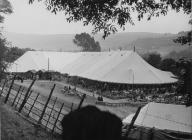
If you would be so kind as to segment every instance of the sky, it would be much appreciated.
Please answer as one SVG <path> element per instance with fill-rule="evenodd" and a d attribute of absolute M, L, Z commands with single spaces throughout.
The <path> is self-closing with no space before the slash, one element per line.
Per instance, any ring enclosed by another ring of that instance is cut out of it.
<path fill-rule="evenodd" d="M 74 34 L 84 32 L 92 33 L 91 32 L 93 28 L 92 26 L 83 26 L 82 22 L 74 23 L 68 23 L 65 18 L 65 15 L 61 13 L 56 14 L 56 15 L 47 10 L 46 9 L 45 5 L 41 2 L 36 2 L 33 4 L 28 5 L 28 0 L 8 0 L 11 2 L 13 9 L 14 13 L 5 17 L 4 25 L 4 30 L 8 32 L 20 33 L 29 34 Z M 119 32 L 143 32 L 166 33 L 177 33 L 181 31 L 186 31 L 190 29 L 191 28 L 189 24 L 188 23 L 189 19 L 189 15 L 186 15 L 181 12 L 179 13 L 173 12 L 175 11 L 171 11 L 165 16 L 161 16 L 157 18 L 153 18 L 149 21 L 143 20 L 139 22 L 135 20 L 135 25 L 133 26 L 128 23 L 127 23 L 125 27 L 126 28 L 124 31 L 120 29 Z M 135 18 L 134 16 L 133 19 Z"/>

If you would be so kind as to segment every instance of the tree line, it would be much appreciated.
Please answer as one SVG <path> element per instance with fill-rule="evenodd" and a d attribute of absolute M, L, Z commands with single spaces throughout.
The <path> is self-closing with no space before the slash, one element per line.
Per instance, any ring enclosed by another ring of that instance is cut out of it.
<path fill-rule="evenodd" d="M 173 73 L 178 79 L 178 83 L 177 92 L 182 94 L 188 96 L 189 101 L 187 102 L 190 104 L 192 104 L 192 99 L 191 95 L 192 91 L 192 58 L 188 58 L 184 57 L 176 60 L 177 59 L 169 58 L 162 58 L 160 54 L 156 53 L 150 53 L 143 56 L 143 58 L 150 64 L 155 67 L 164 71 L 169 71 Z"/>
<path fill-rule="evenodd" d="M 33 51 L 33 49 L 27 48 L 19 48 L 14 46 L 10 46 L 10 43 L 7 42 L 5 38 L 4 39 L 2 35 L 0 35 L 0 79 L 2 79 L 6 70 L 7 67 L 21 56 L 27 51 Z"/>

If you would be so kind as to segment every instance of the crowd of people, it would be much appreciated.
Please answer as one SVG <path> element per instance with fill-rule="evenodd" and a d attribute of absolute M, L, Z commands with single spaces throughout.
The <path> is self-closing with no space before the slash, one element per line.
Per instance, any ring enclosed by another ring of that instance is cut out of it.
<path fill-rule="evenodd" d="M 103 102 L 103 100 L 102 96 L 116 100 L 117 99 L 127 99 L 128 101 L 137 102 L 152 102 L 165 103 L 180 104 L 184 104 L 186 101 L 188 97 L 176 93 L 177 86 L 175 85 L 133 85 L 123 84 L 111 83 L 96 81 L 82 78 L 76 77 L 63 76 L 63 80 L 68 83 L 72 85 L 73 85 L 74 88 L 70 87 L 64 87 L 63 91 L 61 92 L 72 95 L 76 95 L 76 87 L 79 87 L 89 91 L 89 92 L 93 93 L 93 97 L 96 94 L 100 95 L 99 96 L 98 100 Z M 23 78 L 19 78 L 22 76 L 18 76 L 15 78 L 22 81 L 20 82 L 23 82 Z"/>
<path fill-rule="evenodd" d="M 100 98 L 101 96 L 113 99 L 127 99 L 128 101 L 137 102 L 151 102 L 164 103 L 179 104 L 183 104 L 187 101 L 187 96 L 182 96 L 184 95 L 177 94 L 176 89 L 177 91 L 177 85 L 150 85 L 152 86 L 146 85 L 128 85 L 122 84 L 108 83 L 79 78 L 78 77 L 67 79 L 67 82 L 75 86 L 86 89 L 94 94 L 98 94 Z"/>

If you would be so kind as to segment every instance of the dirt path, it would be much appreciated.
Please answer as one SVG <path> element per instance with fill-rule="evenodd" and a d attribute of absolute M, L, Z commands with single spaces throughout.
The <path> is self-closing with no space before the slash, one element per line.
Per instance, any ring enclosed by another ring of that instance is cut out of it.
<path fill-rule="evenodd" d="M 44 129 L 40 128 L 39 129 L 35 128 L 35 125 L 26 120 L 22 117 L 14 110 L 8 105 L 4 104 L 1 98 L 0 101 L 0 116 L 1 124 L 0 122 L 1 130 L 1 140 L 46 140 L 62 140 L 59 138 L 51 135 L 51 133 L 46 132 Z"/>

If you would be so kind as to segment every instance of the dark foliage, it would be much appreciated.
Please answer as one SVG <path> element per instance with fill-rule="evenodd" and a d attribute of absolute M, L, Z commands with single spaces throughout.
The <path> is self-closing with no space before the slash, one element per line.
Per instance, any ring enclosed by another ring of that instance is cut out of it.
<path fill-rule="evenodd" d="M 7 49 L 6 44 L 7 43 L 5 39 L 4 40 L 0 34 L 0 80 L 4 77 L 4 73 L 6 69 L 7 65 L 6 60 L 5 62 L 5 57 Z"/>
<path fill-rule="evenodd" d="M 21 56 L 27 51 L 30 51 L 28 50 L 32 51 L 31 49 L 27 48 L 22 49 L 17 47 L 7 47 L 10 45 L 0 34 L 0 79 L 4 78 L 5 74 L 5 72 L 8 66 Z"/>
<path fill-rule="evenodd" d="M 27 51 L 34 51 L 32 49 L 28 48 L 24 48 L 24 49 L 16 47 L 11 47 L 7 48 L 7 50 L 6 57 L 5 58 L 6 62 L 11 63 L 13 62 L 21 56 Z"/>
<path fill-rule="evenodd" d="M 95 41 L 93 36 L 92 38 L 88 33 L 83 33 L 79 34 L 76 34 L 74 39 L 73 40 L 74 43 L 78 46 L 82 47 L 82 51 L 96 52 L 100 52 L 101 50 L 101 48 L 99 42 Z"/>
<path fill-rule="evenodd" d="M 192 36 L 192 31 L 187 31 L 189 32 L 185 32 L 184 35 L 182 35 L 172 41 L 176 42 L 174 43 L 180 43 L 182 45 L 188 44 L 190 46 L 192 42 L 192 38 L 191 40 Z"/>
<path fill-rule="evenodd" d="M 174 43 L 180 43 L 182 45 L 188 44 L 190 47 L 192 44 L 192 38 L 191 40 L 192 36 L 192 30 L 186 32 L 182 32 L 182 33 L 183 34 L 179 33 L 179 37 L 178 37 L 172 41 L 176 42 Z M 190 19 L 189 22 L 190 25 L 192 25 L 192 19 Z"/>
<path fill-rule="evenodd" d="M 147 58 L 145 58 L 146 61 L 153 66 L 157 68 L 160 68 L 161 60 L 162 59 L 160 54 L 156 53 L 152 53 L 148 54 Z"/>
<path fill-rule="evenodd" d="M 179 52 L 173 51 L 171 52 L 164 57 L 168 58 L 171 58 L 177 60 L 184 57 L 187 58 L 192 59 L 192 47 L 185 47 L 187 48 L 181 51 L 177 51 Z"/>
<path fill-rule="evenodd" d="M 110 34 L 113 33 L 117 32 L 117 26 L 124 29 L 125 24 L 128 23 L 134 25 L 134 21 L 132 20 L 131 13 L 134 13 L 133 12 L 137 14 L 138 20 L 140 20 L 145 17 L 149 20 L 153 17 L 157 17 L 161 15 L 166 15 L 169 9 L 172 9 L 178 12 L 178 11 L 183 10 L 185 14 L 190 14 L 191 12 L 191 0 L 162 0 L 158 1 L 154 0 L 141 0 L 143 1 L 137 0 L 95 0 L 37 0 L 39 1 L 43 1 L 46 5 L 48 10 L 56 14 L 58 12 L 63 11 L 66 16 L 67 14 L 67 20 L 68 22 L 72 22 L 83 21 L 84 25 L 88 25 L 90 24 L 94 26 L 93 33 L 100 32 L 98 31 L 103 31 L 104 35 L 103 36 L 104 38 Z M 35 0 L 29 0 L 30 4 L 31 3 Z"/>
<path fill-rule="evenodd" d="M 0 32 L 0 80 L 4 77 L 4 73 L 6 69 L 7 65 L 5 58 L 7 50 L 7 43 L 6 38 L 5 40 Z M 0 23 L 2 23 L 4 19 L 4 16 L 3 18 L 2 14 L 8 14 L 12 13 L 12 8 L 10 2 L 7 0 L 1 0 L 0 3 Z"/>
<path fill-rule="evenodd" d="M 184 94 L 191 93 L 192 95 L 192 85 L 191 87 L 192 83 L 192 60 L 188 60 L 188 59 L 183 58 L 181 59 L 178 61 L 177 61 L 176 65 L 179 69 L 180 73 L 179 76 L 180 74 L 180 79 L 179 79 L 181 83 L 181 87 L 179 88 L 178 92 Z"/>
<path fill-rule="evenodd" d="M 12 9 L 10 2 L 7 0 L 1 0 L 0 2 L 0 23 L 2 23 L 4 19 L 5 18 L 1 15 L 2 13 L 5 14 L 9 14 L 13 12 Z"/>
<path fill-rule="evenodd" d="M 176 61 L 175 60 L 171 58 L 166 58 L 168 59 L 163 59 L 160 64 L 160 69 L 164 71 L 169 71 L 175 74 L 177 74 Z"/>
<path fill-rule="evenodd" d="M 63 132 L 62 137 L 63 135 L 63 140 L 121 140 L 121 132 L 122 124 L 121 119 L 114 115 L 108 112 L 102 111 L 101 111 L 97 108 L 93 106 L 87 106 L 77 110 L 71 112 L 63 118 L 62 123 Z"/>
<path fill-rule="evenodd" d="M 192 60 L 187 59 L 183 58 L 179 60 L 176 64 L 179 69 L 180 73 L 179 74 L 179 85 L 177 89 L 177 93 L 187 97 L 186 104 L 187 105 L 192 105 Z"/>

